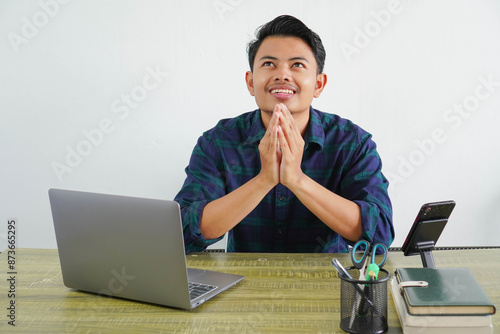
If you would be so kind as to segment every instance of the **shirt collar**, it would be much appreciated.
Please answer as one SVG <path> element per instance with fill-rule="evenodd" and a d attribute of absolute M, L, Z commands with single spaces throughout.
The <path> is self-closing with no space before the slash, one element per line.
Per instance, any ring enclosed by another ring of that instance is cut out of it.
<path fill-rule="evenodd" d="M 312 147 L 317 145 L 319 150 L 322 151 L 325 140 L 325 132 L 322 124 L 321 115 L 319 111 L 311 107 L 310 108 L 310 116 L 309 121 L 304 139 L 305 143 L 305 148 L 306 150 L 310 145 L 312 149 Z"/>
<path fill-rule="evenodd" d="M 319 147 L 319 151 L 323 149 L 325 138 L 325 133 L 321 121 L 320 112 L 311 107 L 310 108 L 310 116 L 309 121 L 304 139 L 305 143 L 305 150 L 311 145 L 316 145 Z M 258 144 L 264 135 L 266 131 L 262 123 L 261 115 L 259 108 L 253 112 L 252 118 L 251 116 L 250 121 L 250 129 L 249 134 L 244 144 L 247 145 L 253 145 Z"/>
<path fill-rule="evenodd" d="M 248 133 L 248 136 L 244 144 L 245 145 L 253 145 L 258 144 L 264 135 L 266 131 L 266 130 L 263 125 L 259 108 L 252 113 L 252 115 L 249 120 L 250 120 L 250 129 Z"/>

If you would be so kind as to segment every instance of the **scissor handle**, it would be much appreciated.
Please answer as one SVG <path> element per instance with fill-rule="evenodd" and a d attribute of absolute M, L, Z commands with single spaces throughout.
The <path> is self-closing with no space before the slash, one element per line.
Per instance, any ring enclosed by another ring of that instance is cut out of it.
<path fill-rule="evenodd" d="M 387 260 L 388 250 L 386 245 L 381 243 L 378 243 L 374 245 L 372 250 L 371 251 L 371 263 L 377 264 L 381 269 Z M 382 252 L 383 258 L 381 262 L 380 263 L 376 263 L 375 258 L 375 257 L 377 253 L 377 248 L 382 248 Z"/>
<path fill-rule="evenodd" d="M 368 241 L 364 240 L 359 240 L 353 247 L 351 254 L 351 259 L 354 267 L 361 269 L 365 263 L 365 260 L 370 250 L 370 244 Z M 364 250 L 361 257 L 359 258 L 356 257 L 356 253 L 357 249 L 362 246 L 364 246 Z"/>

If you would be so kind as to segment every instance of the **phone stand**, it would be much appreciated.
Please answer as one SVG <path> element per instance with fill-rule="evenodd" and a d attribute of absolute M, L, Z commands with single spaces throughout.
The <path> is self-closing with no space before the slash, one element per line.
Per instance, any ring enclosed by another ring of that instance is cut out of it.
<path fill-rule="evenodd" d="M 420 254 L 422 261 L 423 267 L 431 268 L 435 268 L 435 266 L 432 251 L 447 222 L 446 218 L 441 219 L 429 220 L 420 221 L 410 232 L 407 238 L 408 242 L 403 246 L 404 255 L 407 256 L 416 255 Z"/>
<path fill-rule="evenodd" d="M 417 243 L 415 248 L 420 254 L 422 262 L 423 267 L 428 268 L 435 268 L 435 265 L 433 256 L 432 251 L 435 245 L 435 241 L 428 241 L 424 242 L 419 242 Z"/>

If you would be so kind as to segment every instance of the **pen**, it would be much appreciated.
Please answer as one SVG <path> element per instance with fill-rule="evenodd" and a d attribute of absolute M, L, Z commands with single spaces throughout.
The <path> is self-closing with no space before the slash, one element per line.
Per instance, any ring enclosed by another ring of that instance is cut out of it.
<path fill-rule="evenodd" d="M 369 296 L 368 299 L 374 303 L 375 303 L 375 294 L 376 288 L 374 284 L 372 283 L 373 284 L 369 284 L 368 291 Z M 374 282 L 378 277 L 378 267 L 377 265 L 377 270 L 373 271 L 369 271 L 369 280 L 370 282 Z"/>
<path fill-rule="evenodd" d="M 359 310 L 359 315 L 365 315 L 368 313 L 369 309 L 369 305 L 364 301 L 370 302 L 373 306 L 374 300 L 374 288 L 373 284 L 366 284 L 364 288 L 364 297 L 361 301 L 360 307 Z M 374 282 L 376 279 L 376 270 L 370 270 L 367 275 L 367 279 L 371 282 Z"/>
<path fill-rule="evenodd" d="M 337 271 L 338 271 L 339 275 L 343 276 L 343 277 L 348 279 L 353 280 L 353 278 L 348 272 L 342 265 L 337 258 L 333 258 L 332 260 L 332 264 Z"/>
<path fill-rule="evenodd" d="M 355 280 L 353 278 L 336 258 L 332 258 L 332 264 L 335 268 L 338 271 L 339 275 L 351 282 Z M 359 285 L 354 283 L 353 286 L 358 294 L 358 296 L 360 296 L 362 301 L 367 303 L 369 307 L 371 307 L 374 312 L 378 314 L 379 313 L 376 307 L 373 303 L 365 294 L 363 290 L 358 286 Z M 353 308 L 353 313 L 355 313 L 355 308 Z M 355 318 L 353 317 L 350 319 L 352 320 Z M 356 306 L 356 302 L 355 304 L 352 306 Z"/>

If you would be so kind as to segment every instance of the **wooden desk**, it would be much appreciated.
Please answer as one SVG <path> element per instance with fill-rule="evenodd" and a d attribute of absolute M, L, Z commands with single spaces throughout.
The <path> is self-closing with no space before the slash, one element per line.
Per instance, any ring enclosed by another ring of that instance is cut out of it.
<path fill-rule="evenodd" d="M 70 333 L 77 332 L 96 333 L 123 332 L 144 333 L 312 333 L 343 333 L 339 326 L 340 280 L 331 264 L 331 257 L 337 257 L 346 266 L 350 265 L 348 254 L 269 254 L 199 253 L 188 256 L 188 265 L 192 267 L 212 269 L 245 275 L 245 279 L 236 286 L 209 301 L 192 311 L 187 311 L 124 300 L 100 297 L 92 294 L 71 290 L 63 286 L 58 257 L 56 250 L 18 249 L 16 261 L 16 327 L 9 326 L 7 317 L 9 302 L 7 295 L 10 285 L 8 281 L 7 252 L 0 253 L 0 332 L 21 333 Z M 500 307 L 500 249 L 478 250 L 434 251 L 434 257 L 437 267 L 469 267 L 495 304 Z M 405 257 L 399 252 L 390 252 L 385 268 L 392 273 L 396 267 L 421 267 L 420 257 Z M 402 333 L 389 291 L 389 333 Z M 500 330 L 499 315 L 492 317 L 496 331 Z"/>

